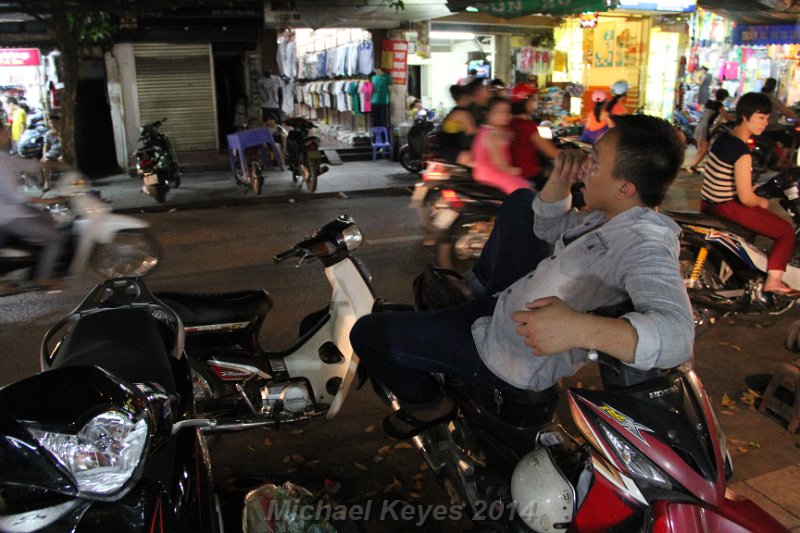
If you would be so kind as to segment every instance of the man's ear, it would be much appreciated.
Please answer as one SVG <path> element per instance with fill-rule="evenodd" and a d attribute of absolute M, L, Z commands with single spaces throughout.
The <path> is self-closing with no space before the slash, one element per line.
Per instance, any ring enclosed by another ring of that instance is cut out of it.
<path fill-rule="evenodd" d="M 618 191 L 617 197 L 620 199 L 628 199 L 632 197 L 638 193 L 636 186 L 633 182 L 627 180 L 623 180 L 621 185 L 619 186 Z"/>

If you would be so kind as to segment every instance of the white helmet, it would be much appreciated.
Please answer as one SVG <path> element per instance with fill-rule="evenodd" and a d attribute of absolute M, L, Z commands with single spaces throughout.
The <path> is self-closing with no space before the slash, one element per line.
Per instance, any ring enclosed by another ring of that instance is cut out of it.
<path fill-rule="evenodd" d="M 619 80 L 613 84 L 610 89 L 613 96 L 621 96 L 627 93 L 629 89 L 629 85 L 627 81 L 623 80 Z"/>
<path fill-rule="evenodd" d="M 511 493 L 518 516 L 529 528 L 538 533 L 563 532 L 572 521 L 575 514 L 576 500 L 574 489 L 554 462 L 548 448 L 541 447 L 525 455 L 516 466 L 511 479 Z"/>

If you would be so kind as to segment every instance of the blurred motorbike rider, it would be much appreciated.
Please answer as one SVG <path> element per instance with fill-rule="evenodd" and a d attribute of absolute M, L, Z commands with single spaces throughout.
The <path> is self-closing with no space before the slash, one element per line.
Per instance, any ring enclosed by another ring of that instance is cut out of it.
<path fill-rule="evenodd" d="M 402 408 L 384 419 L 384 431 L 397 438 L 409 438 L 454 416 L 454 402 L 443 394 L 433 371 L 502 392 L 512 387 L 543 391 L 562 377 L 572 375 L 586 360 L 586 349 L 602 351 L 638 369 L 671 368 L 691 358 L 694 330 L 691 308 L 678 263 L 680 229 L 671 219 L 656 211 L 683 160 L 685 147 L 668 121 L 644 115 L 616 116 L 616 125 L 598 140 L 589 159 L 579 150 L 560 150 L 553 173 L 538 196 L 528 189 L 516 190 L 504 203 L 474 273 L 483 286 L 483 294 L 459 306 L 436 311 L 370 314 L 358 319 L 350 334 L 352 347 L 371 375 L 395 394 Z M 617 304 L 629 298 L 635 310 L 617 319 L 588 314 L 591 309 Z M 588 212 L 570 210 L 570 188 L 578 180 L 583 181 Z"/>
<path fill-rule="evenodd" d="M 438 156 L 446 161 L 471 167 L 472 162 L 470 154 L 471 145 L 478 128 L 473 115 L 470 110 L 475 86 L 471 85 L 454 85 L 450 87 L 450 92 L 456 104 L 443 120 L 438 134 Z"/>
<path fill-rule="evenodd" d="M 509 126 L 513 136 L 511 142 L 511 165 L 521 169 L 521 176 L 533 182 L 540 191 L 545 182 L 542 173 L 542 166 L 539 158 L 541 154 L 550 159 L 555 159 L 559 151 L 553 143 L 539 134 L 538 125 L 531 117 L 537 106 L 537 91 L 534 85 L 527 83 L 521 83 L 513 86 L 511 92 L 511 109 L 513 118 Z"/>
<path fill-rule="evenodd" d="M 42 251 L 38 256 L 34 274 L 33 288 L 55 290 L 61 287 L 61 281 L 52 278 L 63 248 L 63 237 L 52 218 L 38 209 L 33 208 L 30 204 L 39 204 L 50 205 L 60 202 L 61 198 L 38 198 L 25 196 L 18 191 L 16 177 L 11 171 L 7 162 L 0 163 L 0 242 L 6 234 L 41 243 Z M 0 156 L 1 159 L 9 156 Z"/>

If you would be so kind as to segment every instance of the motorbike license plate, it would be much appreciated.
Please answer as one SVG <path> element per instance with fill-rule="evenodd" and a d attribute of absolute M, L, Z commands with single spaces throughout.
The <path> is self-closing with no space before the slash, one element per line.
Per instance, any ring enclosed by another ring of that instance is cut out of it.
<path fill-rule="evenodd" d="M 412 207 L 421 207 L 422 203 L 426 196 L 428 191 L 428 187 L 424 186 L 415 187 L 411 200 L 410 205 Z"/>
<path fill-rule="evenodd" d="M 439 229 L 445 229 L 449 228 L 459 215 L 457 211 L 450 209 L 440 209 L 433 214 L 433 218 L 432 222 L 433 226 Z"/>
<path fill-rule="evenodd" d="M 153 185 L 158 184 L 159 180 L 157 174 L 144 174 L 143 178 L 143 182 L 145 186 Z"/>

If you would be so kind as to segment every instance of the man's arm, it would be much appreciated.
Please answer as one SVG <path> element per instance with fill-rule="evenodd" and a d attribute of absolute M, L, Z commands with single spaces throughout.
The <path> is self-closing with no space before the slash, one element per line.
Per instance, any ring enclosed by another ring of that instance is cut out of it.
<path fill-rule="evenodd" d="M 632 247 L 620 260 L 619 273 L 614 275 L 630 299 L 636 311 L 617 319 L 596 316 L 576 311 L 556 297 L 541 299 L 530 303 L 527 310 L 514 313 L 513 318 L 518 324 L 517 333 L 525 338 L 525 343 L 536 355 L 549 355 L 575 348 L 596 349 L 643 370 L 655 367 L 664 368 L 675 367 L 691 358 L 694 335 L 694 326 L 691 307 L 679 269 L 677 258 L 666 243 L 651 242 Z"/>

